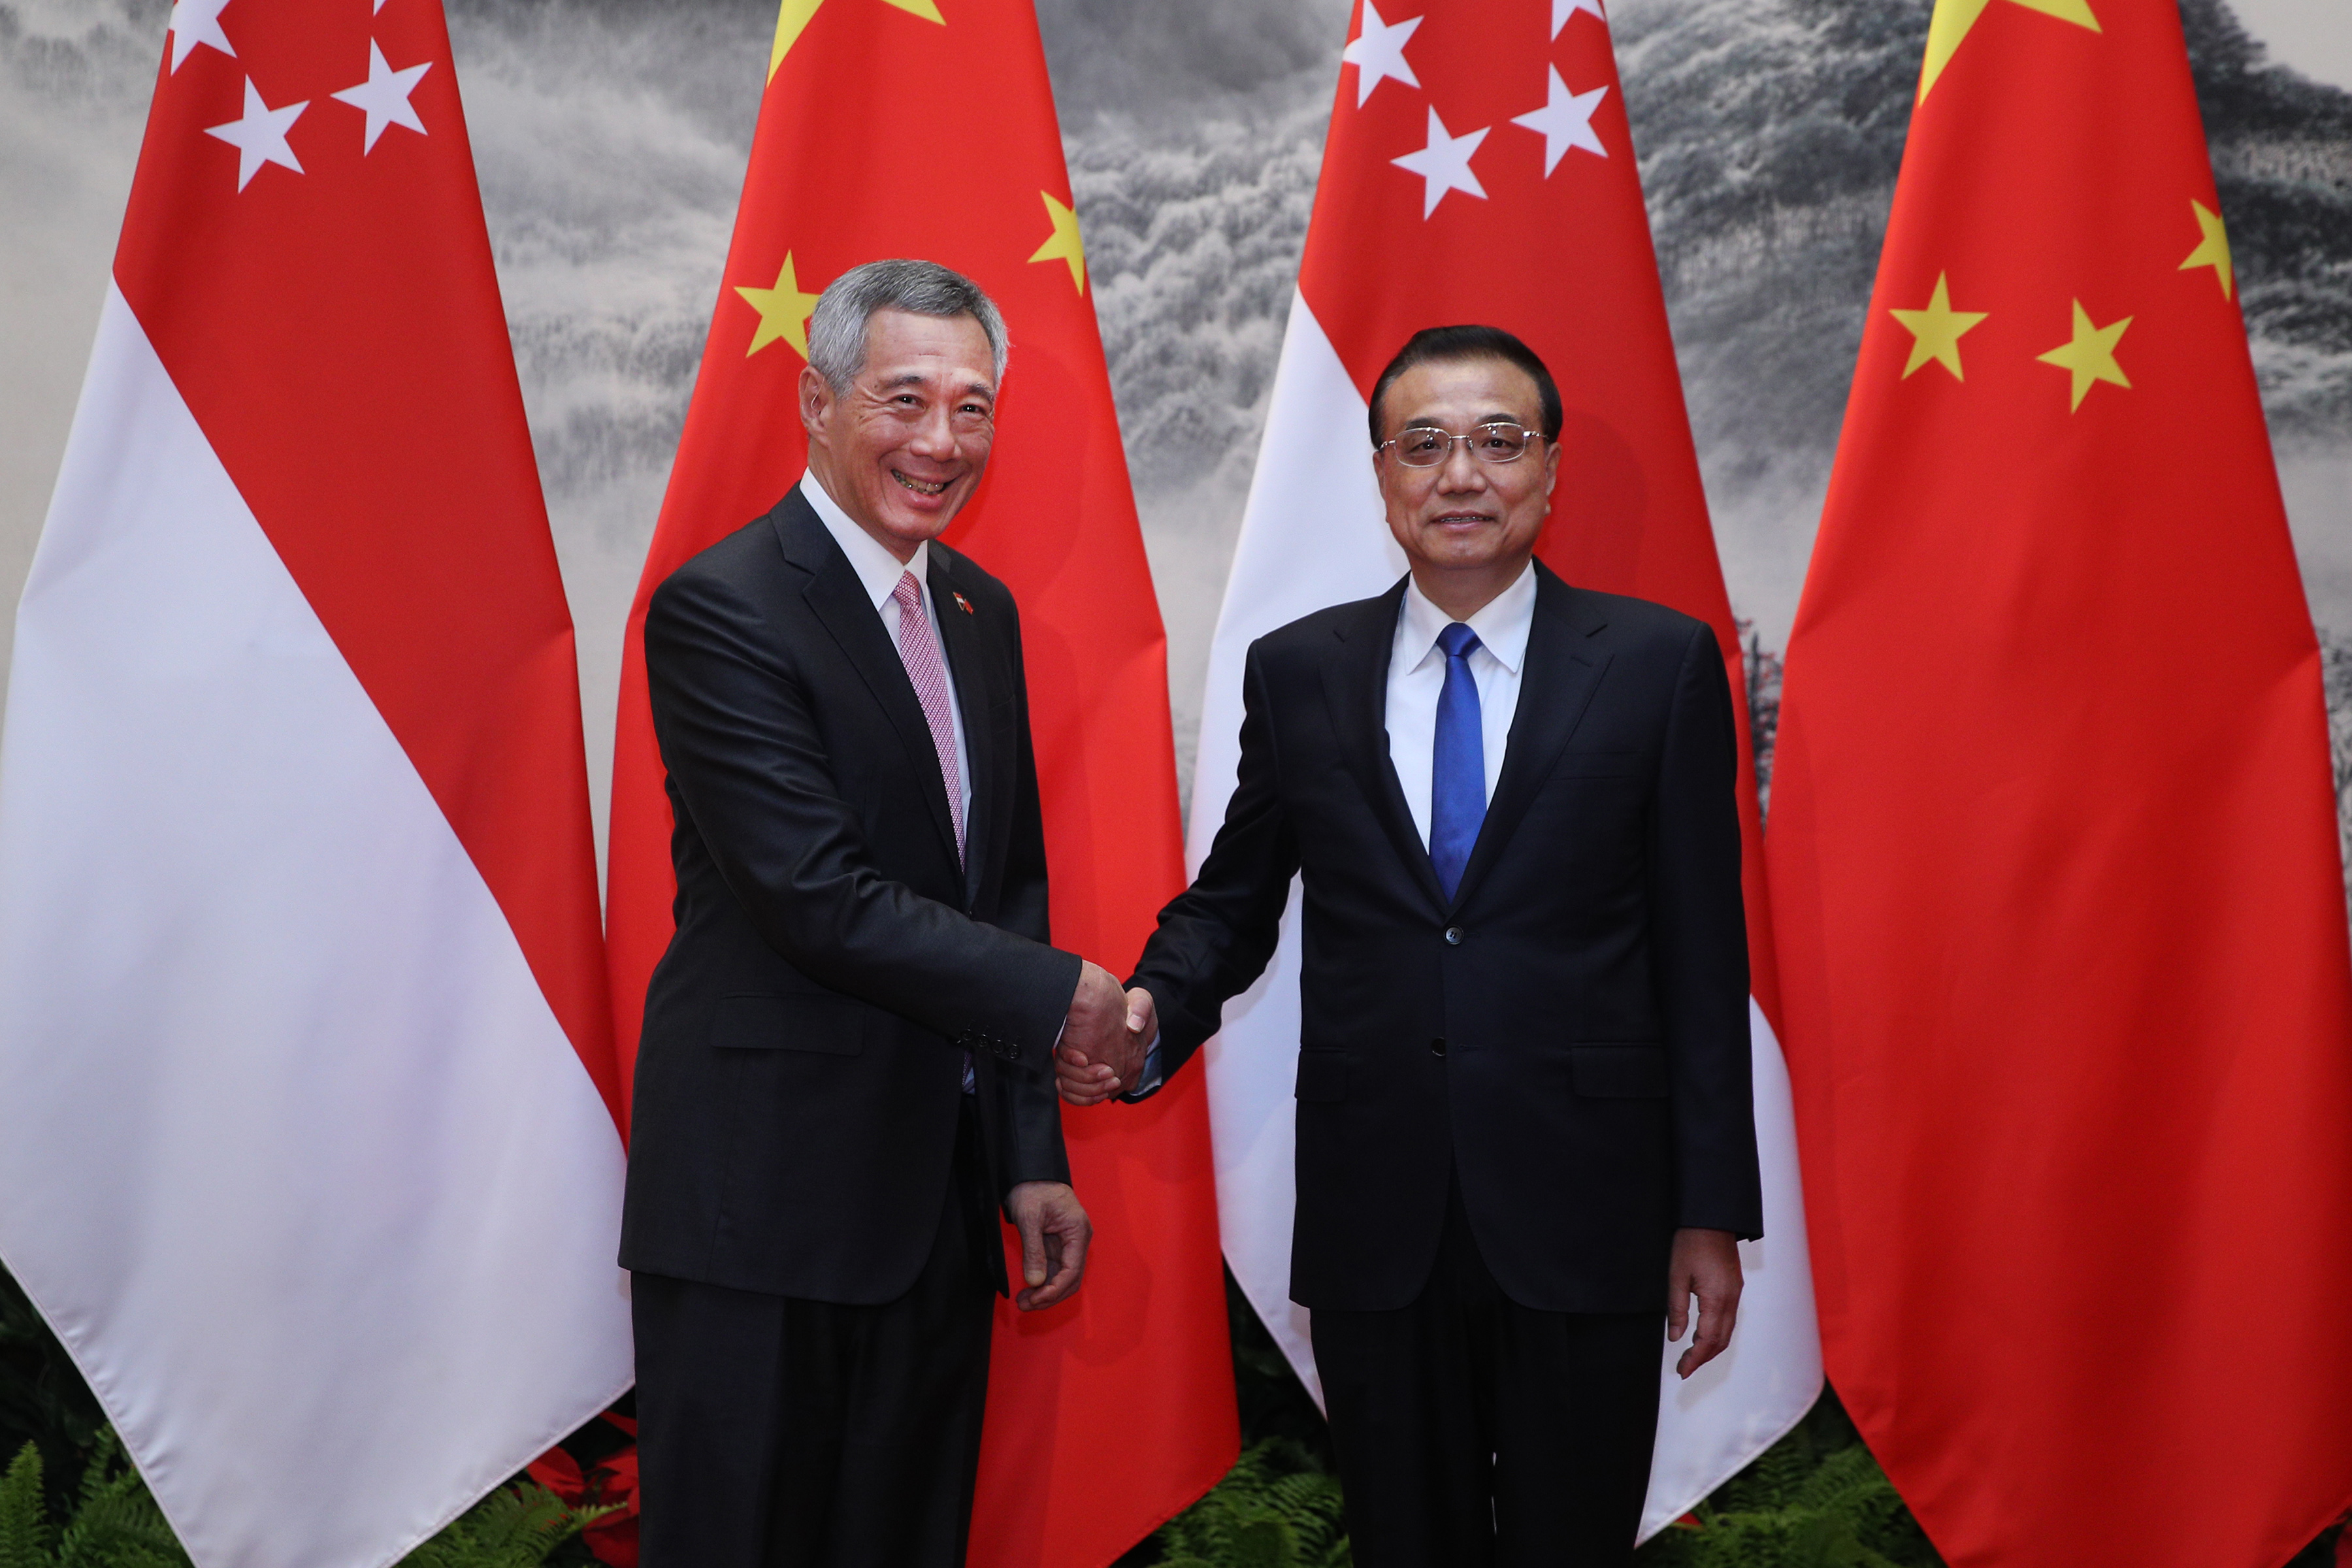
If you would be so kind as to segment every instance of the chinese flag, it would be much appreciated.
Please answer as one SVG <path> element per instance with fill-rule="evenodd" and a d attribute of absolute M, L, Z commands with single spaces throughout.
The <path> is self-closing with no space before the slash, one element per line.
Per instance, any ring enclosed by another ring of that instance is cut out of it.
<path fill-rule="evenodd" d="M 1443 323 L 1482 322 L 1511 331 L 1536 350 L 1558 381 L 1564 405 L 1558 491 L 1538 553 L 1571 584 L 1658 601 L 1711 623 L 1734 690 L 1742 687 L 1740 655 L 1687 420 L 1608 24 L 1599 0 L 1497 7 L 1476 0 L 1359 1 L 1343 50 L 1331 127 L 1258 464 L 1212 651 L 1192 805 L 1192 852 L 1203 858 L 1234 786 L 1244 653 L 1254 639 L 1318 608 L 1383 593 L 1406 569 L 1384 523 L 1371 464 L 1367 401 L 1381 370 L 1415 331 Z M 1643 1533 L 1674 1521 L 1797 1423 L 1819 1395 L 1820 1366 L 1787 1079 L 1771 1024 L 1775 967 L 1743 702 L 1738 789 L 1754 1002 L 1750 1027 L 1768 1238 L 1741 1249 L 1748 1274 L 1736 1350 L 1685 1384 L 1668 1371 L 1680 1348 L 1664 1352 L 1662 1412 Z M 1293 1093 L 1299 1026 L 1296 922 L 1259 988 L 1230 1004 L 1208 1057 L 1224 1241 L 1230 1265 L 1310 1389 L 1318 1387 L 1306 1311 L 1286 1301 L 1294 1199 Z"/>
<path fill-rule="evenodd" d="M 1019 600 L 1051 871 L 1055 942 L 1124 974 L 1183 876 L 1161 627 L 1132 500 L 1031 0 L 784 0 L 727 269 L 678 454 L 628 626 L 615 746 L 607 922 L 614 1003 L 625 1078 L 634 1058 L 647 978 L 671 936 L 670 817 L 646 700 L 640 635 L 646 597 L 681 562 L 767 510 L 803 472 L 805 446 L 796 410 L 807 317 L 822 287 L 853 265 L 898 255 L 932 259 L 972 277 L 1003 310 L 1013 345 L 989 475 L 946 539 L 1009 584 Z M 1067 1129 L 1076 1184 L 1097 1228 L 1085 1287 L 1069 1304 L 1031 1317 L 1000 1308 L 971 1557 L 984 1568 L 1107 1563 L 1216 1481 L 1238 1449 L 1203 1095 L 1195 1078 L 1142 1105 L 1071 1116 Z"/>
<path fill-rule="evenodd" d="M 2174 0 L 1939 0 L 1834 477 L 1790 648 L 1768 846 L 1829 1374 L 1876 1454 L 1954 1568 L 2129 1563 L 2139 1568 L 2267 1568 L 2284 1562 L 2352 1501 L 2352 1352 L 2339 1324 L 2352 1276 L 2352 980 L 2317 651 L 2284 517 Z"/>

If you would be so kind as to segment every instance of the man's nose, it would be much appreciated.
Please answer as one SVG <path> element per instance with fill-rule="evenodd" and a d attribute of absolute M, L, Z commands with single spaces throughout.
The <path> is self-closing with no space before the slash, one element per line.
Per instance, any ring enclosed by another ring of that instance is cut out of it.
<path fill-rule="evenodd" d="M 943 458 L 953 455 L 957 444 L 949 409 L 945 405 L 936 405 L 926 410 L 917 422 L 909 445 L 922 456 Z"/>
<path fill-rule="evenodd" d="M 1484 462 L 1472 454 L 1470 440 L 1457 439 L 1452 444 L 1445 460 L 1440 465 L 1438 476 L 1439 488 L 1447 493 L 1474 492 L 1486 489 L 1488 481 Z"/>

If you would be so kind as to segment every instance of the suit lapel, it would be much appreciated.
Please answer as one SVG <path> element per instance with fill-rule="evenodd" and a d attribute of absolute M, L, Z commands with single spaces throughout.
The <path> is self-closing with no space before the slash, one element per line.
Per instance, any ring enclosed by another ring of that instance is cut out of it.
<path fill-rule="evenodd" d="M 1412 820 L 1391 757 L 1385 719 L 1387 679 L 1404 584 L 1402 579 L 1390 592 L 1364 603 L 1334 627 L 1335 644 L 1322 668 L 1327 700 L 1347 762 L 1412 879 L 1434 907 L 1443 908 L 1445 902 L 1426 848 Z"/>
<path fill-rule="evenodd" d="M 929 551 L 929 582 L 961 717 L 971 784 L 971 797 L 965 825 L 965 879 L 967 907 L 973 903 L 983 880 L 996 816 L 1005 808 L 995 773 L 998 754 L 1011 754 L 994 731 L 994 667 L 971 603 L 956 591 L 946 550 L 935 543 Z"/>
<path fill-rule="evenodd" d="M 1503 850 L 1580 721 L 1612 658 L 1591 641 L 1608 624 L 1589 598 L 1538 563 L 1537 602 L 1522 670 L 1519 695 L 1508 738 L 1503 768 L 1456 893 L 1454 908 L 1465 903 Z"/>
<path fill-rule="evenodd" d="M 853 566 L 796 488 L 770 515 L 786 558 L 811 574 L 803 594 L 814 613 L 831 633 L 876 700 L 905 747 L 947 854 L 954 859 L 956 842 L 937 750 L 904 665 Z"/>

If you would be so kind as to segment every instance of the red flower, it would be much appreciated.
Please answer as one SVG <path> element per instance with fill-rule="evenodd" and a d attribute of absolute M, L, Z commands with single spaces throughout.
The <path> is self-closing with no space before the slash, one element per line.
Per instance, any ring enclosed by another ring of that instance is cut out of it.
<path fill-rule="evenodd" d="M 584 1531 L 582 1539 L 597 1560 L 610 1568 L 636 1568 L 639 1558 L 638 1453 L 634 1443 L 601 1460 L 584 1473 L 577 1459 L 559 1445 L 525 1468 L 529 1478 L 572 1507 L 614 1507 L 618 1509 Z M 635 1421 L 607 1412 L 604 1418 L 633 1437 L 637 1430 Z"/>
<path fill-rule="evenodd" d="M 593 1555 L 609 1568 L 637 1568 L 639 1553 L 638 1453 L 634 1444 L 599 1463 L 593 1473 L 599 1502 L 620 1505 L 623 1510 L 589 1528 L 582 1537 Z"/>
<path fill-rule="evenodd" d="M 530 1479 L 570 1505 L 578 1506 L 586 1496 L 587 1485 L 580 1466 L 570 1453 L 559 1446 L 530 1463 L 524 1471 Z"/>

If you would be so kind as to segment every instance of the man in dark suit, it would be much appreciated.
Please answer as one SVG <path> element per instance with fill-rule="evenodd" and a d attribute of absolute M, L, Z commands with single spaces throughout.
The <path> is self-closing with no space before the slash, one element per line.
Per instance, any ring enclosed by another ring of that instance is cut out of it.
<path fill-rule="evenodd" d="M 1069 1176 L 1048 1060 L 1056 1041 L 1108 1042 L 1128 1027 L 1127 1001 L 1112 975 L 1048 944 L 1046 867 L 1015 605 L 1004 585 L 935 540 L 979 483 L 992 444 L 1006 336 L 995 307 L 968 279 L 928 262 L 889 261 L 853 269 L 824 291 L 811 320 L 800 409 L 810 440 L 808 477 L 772 510 L 682 565 L 652 595 L 644 632 L 651 705 L 674 815 L 677 933 L 650 982 L 638 1066 L 621 1260 L 633 1273 L 646 1568 L 949 1566 L 962 1562 L 982 1426 L 993 1294 L 1006 1289 L 999 1205 L 1022 1237 L 1024 1310 L 1051 1306 L 1077 1288 L 1090 1232 Z"/>
<path fill-rule="evenodd" d="M 1762 1229 L 1752 1112 L 1734 721 L 1723 658 L 1707 626 L 1657 605 L 1574 588 L 1531 558 L 1557 475 L 1560 400 L 1548 371 L 1517 339 L 1488 327 L 1420 332 L 1378 380 L 1370 406 L 1376 478 L 1411 574 L 1381 596 L 1307 616 L 1249 649 L 1237 786 L 1198 879 L 1167 907 L 1129 984 L 1139 1032 L 1106 1058 L 1067 1042 L 1056 1070 L 1071 1100 L 1149 1094 L 1218 1028 L 1223 1002 L 1250 985 L 1269 960 L 1294 874 L 1305 875 L 1292 1298 L 1307 1308 L 1360 1568 L 1623 1563 L 1631 1558 L 1655 1432 L 1662 1315 L 1677 1339 L 1694 1293 L 1699 1319 L 1685 1376 L 1728 1342 L 1741 1279 L 1735 1241 Z"/>

